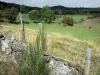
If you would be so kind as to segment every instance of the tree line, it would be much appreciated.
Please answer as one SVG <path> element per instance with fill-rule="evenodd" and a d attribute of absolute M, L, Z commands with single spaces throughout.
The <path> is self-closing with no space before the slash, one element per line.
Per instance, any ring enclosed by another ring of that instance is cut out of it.
<path fill-rule="evenodd" d="M 38 9 L 42 9 L 38 7 L 34 7 L 23 5 L 21 5 L 13 3 L 9 3 L 0 1 L 0 10 L 3 10 L 14 7 L 18 9 L 18 11 L 25 13 L 27 13 L 32 10 L 36 9 L 40 10 Z"/>
<path fill-rule="evenodd" d="M 78 7 L 72 8 L 74 7 L 67 7 L 59 5 L 57 6 L 50 7 L 51 9 L 52 10 L 53 10 L 56 15 L 59 15 L 59 9 L 62 15 L 71 14 L 71 15 L 76 14 L 84 14 L 91 13 L 89 14 L 96 13 L 96 14 L 100 13 L 100 8 L 88 8 Z M 34 7 L 22 5 L 11 3 L 1 2 L 0 0 L 0 10 L 2 10 L 13 7 L 17 8 L 18 10 L 19 11 L 23 13 L 27 13 L 32 10 L 39 10 L 43 9 L 39 7 Z"/>
<path fill-rule="evenodd" d="M 46 23 L 51 23 L 54 19 L 55 21 L 55 15 L 54 11 L 53 11 L 48 7 L 50 6 L 45 6 L 40 10 L 35 10 L 37 9 L 33 10 L 30 10 L 32 11 L 28 12 L 29 19 L 34 21 L 34 23 L 42 22 L 42 21 Z M 11 23 L 15 23 L 19 12 L 17 8 L 13 7 L 11 8 L 7 8 L 4 10 L 0 10 L 0 21 L 6 21 Z M 22 6 L 20 10 L 21 10 L 21 13 L 24 13 L 24 7 Z"/>
<path fill-rule="evenodd" d="M 48 23 L 52 23 L 56 18 L 57 16 L 55 15 L 69 15 L 80 14 L 84 14 L 91 15 L 87 18 L 93 18 L 100 16 L 100 8 L 80 8 L 82 7 L 78 8 L 69 8 L 62 6 L 52 6 L 54 7 L 45 6 L 42 8 L 35 7 L 31 7 L 23 5 L 13 4 L 15 3 L 11 3 L 1 2 L 0 0 L 0 21 L 6 21 L 11 23 L 15 23 L 19 12 L 21 12 L 23 14 L 28 14 L 30 21 L 31 19 L 34 23 L 43 22 Z M 64 17 L 62 21 L 62 24 L 63 22 L 66 27 L 66 23 L 72 26 L 73 26 L 74 21 L 73 20 L 71 17 Z M 92 17 L 91 16 L 92 14 Z M 60 17 L 61 19 L 61 16 Z"/>

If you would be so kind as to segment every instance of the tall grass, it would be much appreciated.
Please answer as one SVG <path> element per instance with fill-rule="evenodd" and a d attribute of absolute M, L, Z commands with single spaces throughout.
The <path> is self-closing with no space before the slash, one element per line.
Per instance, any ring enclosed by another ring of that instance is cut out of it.
<path fill-rule="evenodd" d="M 0 73 L 0 75 L 49 75 L 49 70 L 50 72 L 48 65 L 46 61 L 46 59 L 43 54 L 45 53 L 46 49 L 46 41 L 45 36 L 42 25 L 41 23 L 40 26 L 39 32 L 37 36 L 36 43 L 34 44 L 29 44 L 27 48 L 28 49 L 23 49 L 20 55 L 20 59 L 18 59 L 18 64 L 17 65 L 12 63 L 10 63 L 10 62 L 6 64 L 5 62 L 5 64 L 8 65 L 9 65 L 9 67 L 13 64 L 14 66 L 13 65 L 13 70 L 12 69 L 10 70 L 6 65 L 5 67 L 4 64 L 2 63 L 1 62 L 0 65 L 2 64 L 4 67 L 4 70 L 3 67 L 2 67 L 1 71 L 2 70 L 6 71 L 3 73 L 4 72 Z M 18 71 L 15 73 L 9 72 L 9 70 L 12 71 L 16 70 Z"/>
<path fill-rule="evenodd" d="M 57 31 L 55 30 L 59 31 L 59 32 L 64 30 L 66 33 L 67 35 L 67 31 L 68 33 L 71 29 L 72 32 L 70 33 L 75 34 L 75 36 L 83 37 L 85 40 L 86 37 L 88 41 L 85 41 L 77 39 L 74 38 L 69 35 L 70 36 L 64 35 L 66 36 L 55 33 L 48 33 L 46 35 L 47 39 L 46 42 L 47 40 L 48 51 L 50 54 L 54 54 L 59 57 L 73 61 L 71 62 L 77 66 L 74 67 L 78 67 L 81 66 L 83 69 L 84 67 L 86 51 L 87 48 L 91 48 L 93 49 L 91 63 L 92 61 L 91 66 L 91 68 L 90 75 L 98 75 L 100 74 L 99 70 L 100 72 L 100 66 L 99 68 L 100 62 L 99 63 L 100 59 L 100 47 L 98 43 L 98 46 L 97 46 L 93 43 L 89 42 L 89 40 L 90 40 L 94 41 L 97 40 L 98 42 L 99 43 L 99 31 L 93 32 L 97 29 L 88 29 L 90 30 L 83 28 L 85 29 L 80 30 L 82 29 L 67 28 L 66 30 L 67 30 L 66 32 L 64 28 L 63 30 L 59 25 L 59 29 L 55 27 L 58 25 L 52 26 L 52 23 L 51 25 L 47 25 L 49 30 L 51 30 L 51 32 L 53 32 L 53 30 Z M 26 35 L 26 41 L 30 43 L 33 43 L 36 38 L 37 33 L 37 31 L 33 30 L 27 28 L 28 26 L 33 29 L 33 27 L 34 29 L 36 25 L 32 27 L 32 24 L 30 27 L 28 24 L 25 31 Z M 2 27 L 6 28 L 4 29 L 8 31 L 6 32 L 10 31 L 10 33 L 13 33 L 20 37 L 21 37 L 19 26 L 15 25 L 14 26 L 14 27 L 10 25 L 11 26 L 5 26 L 5 25 Z M 34 46 L 36 46 L 35 49 L 39 44 L 40 46 L 39 40 L 41 39 L 36 40 L 39 42 Z M 39 34 L 41 33 L 38 33 L 38 37 L 37 38 L 39 38 Z M 95 39 L 94 40 L 91 38 L 94 38 L 95 36 Z M 40 51 L 40 48 L 41 46 L 38 47 Z M 81 36 L 80 34 L 81 32 Z M 89 37 L 88 35 L 89 33 Z M 98 37 L 98 41 L 97 39 Z M 44 35 L 45 37 L 45 34 Z M 84 37 L 83 36 L 84 34 Z"/>
<path fill-rule="evenodd" d="M 22 55 L 21 61 L 19 67 L 20 65 L 19 74 L 20 75 L 49 75 L 49 70 L 46 60 L 43 55 L 46 50 L 46 41 L 43 29 L 42 24 L 40 24 L 40 27 L 39 32 L 37 36 L 37 39 L 36 46 L 33 47 L 31 44 L 28 48 L 28 49 L 23 52 Z"/>
<path fill-rule="evenodd" d="M 46 62 L 46 59 L 44 57 L 42 53 L 38 48 L 30 46 L 28 49 L 30 51 L 24 51 L 22 55 L 22 57 L 19 64 L 19 75 L 49 75 L 49 71 L 48 66 Z"/>

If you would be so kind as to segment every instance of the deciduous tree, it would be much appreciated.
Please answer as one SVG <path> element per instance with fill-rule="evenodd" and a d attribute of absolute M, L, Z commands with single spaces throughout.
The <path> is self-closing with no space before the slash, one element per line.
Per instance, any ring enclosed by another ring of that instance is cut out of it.
<path fill-rule="evenodd" d="M 55 19 L 55 15 L 54 11 L 53 11 L 47 6 L 46 6 L 42 8 L 41 11 L 41 16 L 42 20 L 46 22 L 46 23 L 50 23 Z"/>
<path fill-rule="evenodd" d="M 36 22 L 40 20 L 40 15 L 38 10 L 33 10 L 29 12 L 29 17 L 32 21 L 33 19 L 35 23 Z"/>
<path fill-rule="evenodd" d="M 16 20 L 18 13 L 18 9 L 14 7 L 10 8 L 12 9 L 6 9 L 4 13 L 5 17 L 5 18 L 9 20 L 9 22 L 14 23 Z"/>

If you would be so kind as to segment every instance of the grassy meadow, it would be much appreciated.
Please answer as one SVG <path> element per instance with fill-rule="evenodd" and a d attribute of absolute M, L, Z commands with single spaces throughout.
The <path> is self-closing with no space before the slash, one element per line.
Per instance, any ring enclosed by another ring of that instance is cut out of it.
<path fill-rule="evenodd" d="M 64 27 L 63 24 L 54 23 L 50 24 L 47 24 L 43 23 L 45 29 L 47 41 L 47 48 L 49 53 L 56 55 L 65 59 L 71 60 L 73 65 L 77 68 L 79 68 L 81 67 L 82 72 L 85 65 L 85 60 L 86 50 L 87 48 L 91 48 L 93 49 L 92 54 L 92 62 L 90 75 L 96 75 L 98 72 L 100 64 L 98 62 L 100 61 L 98 60 L 100 57 L 100 26 L 100 18 L 91 19 L 87 20 L 86 21 L 87 16 L 85 15 L 73 15 L 74 20 L 78 22 L 79 20 L 80 22 L 80 19 L 84 18 L 85 20 L 81 23 L 75 24 L 74 26 L 70 27 L 71 26 Z M 34 23 L 29 23 L 31 24 L 25 24 L 25 34 L 27 42 L 34 43 L 34 42 L 36 39 L 36 35 L 38 31 L 39 25 Z M 16 34 L 18 39 L 21 39 L 21 28 L 20 24 L 13 24 L 5 23 L 1 23 L 0 25 L 7 31 L 11 33 L 12 33 Z M 23 20 L 26 21 L 30 21 L 27 15 L 23 15 Z M 58 18 L 54 21 L 58 22 L 62 19 Z M 17 21 L 19 20 L 18 18 Z"/>
<path fill-rule="evenodd" d="M 100 37 L 99 33 L 100 35 L 100 29 L 99 31 L 100 27 L 99 23 L 100 24 L 99 18 L 87 20 L 85 19 L 88 17 L 85 15 L 73 15 L 73 17 L 74 21 L 75 21 L 79 22 L 80 20 L 80 19 L 84 18 L 84 20 L 85 20 L 87 21 L 85 21 L 81 23 L 76 24 L 72 27 L 69 26 L 65 27 L 64 28 L 63 24 L 58 24 L 59 20 L 60 22 L 61 18 L 58 18 L 55 20 L 57 23 L 47 24 L 43 23 L 43 24 L 45 28 L 45 32 L 50 33 L 57 33 L 62 35 L 66 35 L 82 40 L 87 41 L 93 43 L 97 45 L 100 45 L 100 39 L 99 41 Z M 34 30 L 38 30 L 38 24 L 32 23 L 28 24 L 25 24 L 25 28 L 34 29 Z M 24 13 L 23 18 L 24 21 L 29 21 L 28 15 L 25 15 Z M 16 24 L 10 24 L 10 26 L 12 26 L 20 28 L 20 24 L 14 25 Z M 18 18 L 17 20 L 19 20 Z M 92 28 L 89 28 L 90 27 Z"/>
<path fill-rule="evenodd" d="M 79 22 L 81 18 L 82 20 L 82 17 L 85 21 L 87 19 L 87 15 L 61 15 L 61 17 L 66 16 L 72 16 L 72 18 L 73 18 L 75 22 Z M 22 14 L 23 18 L 23 21 L 28 22 L 33 22 L 33 21 L 29 19 L 28 14 Z M 56 15 L 57 18 L 53 21 L 56 23 L 57 23 L 61 22 L 62 18 L 59 18 L 60 15 Z M 16 21 L 19 22 L 20 21 L 19 16 L 18 16 Z"/>

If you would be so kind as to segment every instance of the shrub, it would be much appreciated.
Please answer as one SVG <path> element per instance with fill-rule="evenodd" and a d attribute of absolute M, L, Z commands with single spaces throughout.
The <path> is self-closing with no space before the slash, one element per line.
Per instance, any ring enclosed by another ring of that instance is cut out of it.
<path fill-rule="evenodd" d="M 63 17 L 62 24 L 63 22 L 64 26 L 68 26 L 66 25 L 73 26 L 74 25 L 74 21 L 72 17 L 68 16 L 69 17 L 64 16 L 66 17 Z"/>
<path fill-rule="evenodd" d="M 79 22 L 80 23 L 82 23 L 84 20 L 84 18 L 81 18 Z"/>
<path fill-rule="evenodd" d="M 89 26 L 89 30 L 90 29 L 93 27 Z"/>

